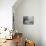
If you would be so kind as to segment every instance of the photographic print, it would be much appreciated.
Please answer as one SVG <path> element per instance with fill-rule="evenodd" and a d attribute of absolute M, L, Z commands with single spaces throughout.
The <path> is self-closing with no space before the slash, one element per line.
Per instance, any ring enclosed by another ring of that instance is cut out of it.
<path fill-rule="evenodd" d="M 32 25 L 34 24 L 34 16 L 23 16 L 23 24 L 26 24 L 29 25 L 27 24 Z"/>

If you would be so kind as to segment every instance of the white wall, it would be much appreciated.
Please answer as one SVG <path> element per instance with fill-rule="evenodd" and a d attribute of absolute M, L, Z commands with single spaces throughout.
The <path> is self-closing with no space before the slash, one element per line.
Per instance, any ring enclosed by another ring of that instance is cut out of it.
<path fill-rule="evenodd" d="M 42 42 L 42 46 L 46 46 L 46 0 L 42 0 L 41 3 L 41 37 L 42 39 L 41 38 Z"/>
<path fill-rule="evenodd" d="M 16 7 L 16 5 L 14 5 L 14 9 L 12 10 L 14 10 L 15 22 L 15 29 L 19 31 L 17 32 L 22 32 L 23 33 L 25 38 L 28 37 L 26 38 L 31 39 L 35 41 L 36 45 L 37 46 L 41 46 L 41 25 L 40 21 L 41 23 L 40 17 L 41 19 L 41 0 L 23 0 L 23 2 L 19 5 Z M 23 16 L 34 16 L 34 25 L 24 25 L 23 22 Z"/>
<path fill-rule="evenodd" d="M 15 0 L 0 0 L 0 27 L 6 27 L 10 29 L 12 28 L 12 8 L 13 4 L 17 1 Z"/>

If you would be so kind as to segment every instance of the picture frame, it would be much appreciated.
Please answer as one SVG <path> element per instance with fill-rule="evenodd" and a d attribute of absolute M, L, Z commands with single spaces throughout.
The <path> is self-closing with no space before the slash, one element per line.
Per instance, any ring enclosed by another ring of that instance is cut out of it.
<path fill-rule="evenodd" d="M 33 25 L 34 23 L 34 16 L 23 16 L 23 24 L 29 25 Z"/>

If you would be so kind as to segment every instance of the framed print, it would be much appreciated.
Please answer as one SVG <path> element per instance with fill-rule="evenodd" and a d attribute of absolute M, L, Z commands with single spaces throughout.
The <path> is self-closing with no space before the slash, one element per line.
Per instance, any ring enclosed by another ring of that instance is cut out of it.
<path fill-rule="evenodd" d="M 34 16 L 23 16 L 23 24 L 32 25 L 34 24 Z"/>

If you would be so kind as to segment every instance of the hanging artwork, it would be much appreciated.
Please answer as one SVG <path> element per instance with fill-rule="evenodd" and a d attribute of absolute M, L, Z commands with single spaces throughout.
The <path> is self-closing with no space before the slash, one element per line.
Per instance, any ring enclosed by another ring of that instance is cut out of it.
<path fill-rule="evenodd" d="M 26 24 L 29 25 L 27 24 L 32 25 L 34 24 L 34 16 L 23 16 L 23 24 Z"/>

